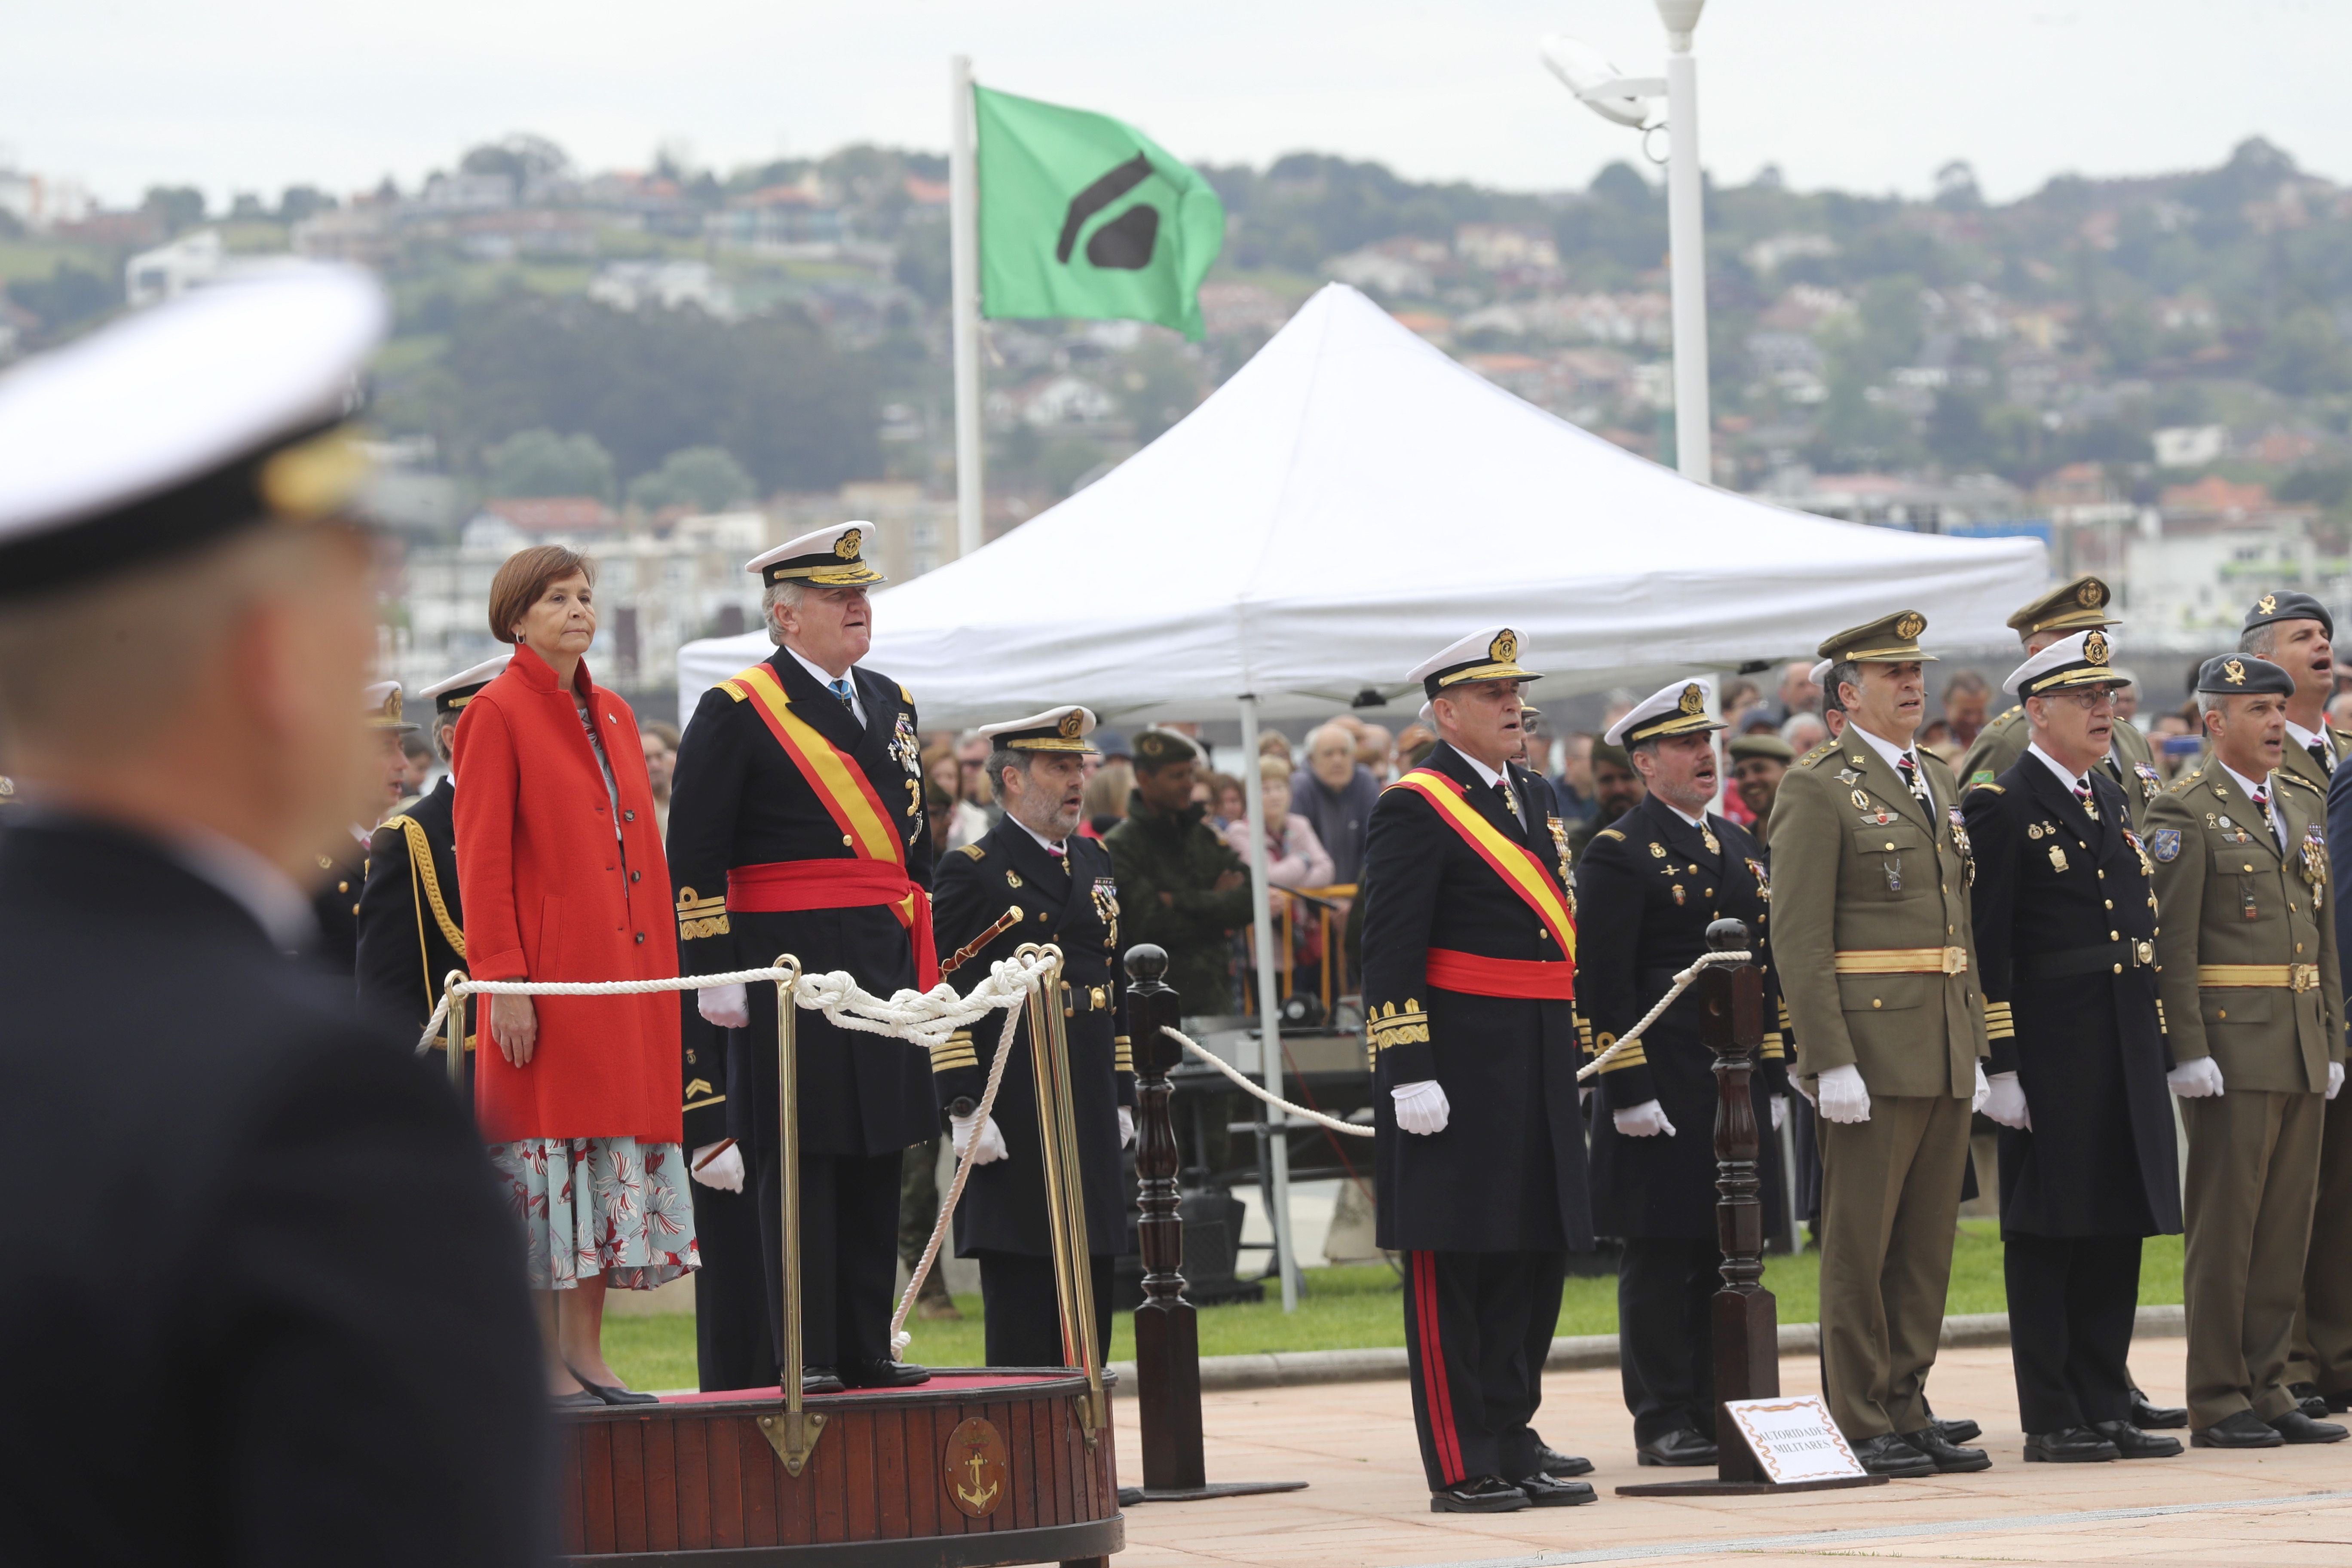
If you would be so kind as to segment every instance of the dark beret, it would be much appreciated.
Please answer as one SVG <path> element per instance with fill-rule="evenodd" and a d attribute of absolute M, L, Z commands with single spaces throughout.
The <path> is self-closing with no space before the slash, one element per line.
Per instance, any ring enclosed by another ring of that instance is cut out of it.
<path fill-rule="evenodd" d="M 2200 668 L 2196 689 L 2201 693 L 2233 695 L 2269 694 L 2286 696 L 2294 694 L 2294 681 L 2286 670 L 2273 662 L 2249 655 L 2234 653 L 2210 658 Z"/>

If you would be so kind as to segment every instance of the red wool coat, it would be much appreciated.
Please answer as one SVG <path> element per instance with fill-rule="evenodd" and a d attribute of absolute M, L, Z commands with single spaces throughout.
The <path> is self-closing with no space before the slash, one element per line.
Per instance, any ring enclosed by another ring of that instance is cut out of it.
<path fill-rule="evenodd" d="M 559 688 L 551 668 L 527 647 L 519 647 L 507 669 L 467 704 L 453 742 L 454 816 L 468 971 L 473 978 L 591 981 L 671 977 L 678 973 L 671 889 L 638 730 L 627 703 L 594 685 L 583 662 L 577 674 L 615 774 L 620 810 L 618 840 L 604 780 L 570 695 Z M 674 993 L 635 996 L 535 997 L 540 1033 L 533 1059 L 519 1069 L 506 1062 L 483 1025 L 476 1076 L 478 1121 L 484 1141 L 633 1135 L 646 1142 L 677 1142 L 682 1138 L 679 1004 Z"/>

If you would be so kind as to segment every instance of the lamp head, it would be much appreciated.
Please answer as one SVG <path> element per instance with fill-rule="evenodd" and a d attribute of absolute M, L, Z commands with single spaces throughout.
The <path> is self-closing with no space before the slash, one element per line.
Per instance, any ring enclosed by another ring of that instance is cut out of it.
<path fill-rule="evenodd" d="M 1645 126 L 1651 107 L 1646 100 L 1633 96 L 1591 97 L 1595 88 L 1622 78 L 1623 73 L 1596 47 L 1569 36 L 1554 34 L 1539 39 L 1539 54 L 1547 68 L 1583 103 L 1611 121 L 1636 129 Z"/>
<path fill-rule="evenodd" d="M 1706 0 L 1655 0 L 1656 7 L 1669 36 L 1669 48 L 1678 52 L 1688 52 L 1692 38 Z"/>

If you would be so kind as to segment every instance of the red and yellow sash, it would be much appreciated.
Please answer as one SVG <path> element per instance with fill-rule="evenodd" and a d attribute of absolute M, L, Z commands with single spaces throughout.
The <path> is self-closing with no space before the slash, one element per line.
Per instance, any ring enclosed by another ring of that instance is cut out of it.
<path fill-rule="evenodd" d="M 719 684 L 738 700 L 747 700 L 811 784 L 845 837 L 856 858 L 906 865 L 905 847 L 887 811 L 862 768 L 795 713 L 772 666 L 761 663 Z"/>
<path fill-rule="evenodd" d="M 1574 921 L 1561 895 L 1535 855 L 1491 825 L 1465 797 L 1465 786 L 1441 773 L 1425 768 L 1410 771 L 1389 787 L 1412 789 L 1429 801 L 1443 819 L 1544 922 L 1566 960 L 1572 963 L 1576 950 Z"/>

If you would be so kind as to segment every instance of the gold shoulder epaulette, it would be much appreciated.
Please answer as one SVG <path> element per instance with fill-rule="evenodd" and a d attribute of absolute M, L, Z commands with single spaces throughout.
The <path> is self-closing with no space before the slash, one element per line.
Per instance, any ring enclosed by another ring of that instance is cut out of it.
<path fill-rule="evenodd" d="M 1801 758 L 1797 765 L 1811 766 L 1826 758 L 1835 755 L 1840 750 L 1839 743 L 1833 740 L 1824 742 Z"/>
<path fill-rule="evenodd" d="M 1599 829 L 1592 837 L 1596 838 L 1609 838 L 1622 841 L 1625 837 L 1620 831 L 1612 827 Z"/>
<path fill-rule="evenodd" d="M 1974 784 L 1969 793 L 1974 794 L 1978 791 L 1988 791 L 1998 794 L 2005 794 L 2005 786 L 1990 782 L 1982 782 Z"/>
<path fill-rule="evenodd" d="M 909 706 L 913 706 L 913 700 L 911 694 L 904 685 L 900 684 L 898 689 L 902 700 Z"/>
<path fill-rule="evenodd" d="M 2174 781 L 2167 786 L 2167 793 L 2176 795 L 2183 794 L 2201 779 L 2201 769 L 2191 772 Z"/>
<path fill-rule="evenodd" d="M 2022 713 L 2021 705 L 2015 705 L 1988 721 L 1984 729 L 1994 731 L 2003 730 L 2016 721 Z"/>
<path fill-rule="evenodd" d="M 976 861 L 984 858 L 985 851 L 981 844 L 974 842 L 959 847 L 958 852 Z"/>
<path fill-rule="evenodd" d="M 2325 796 L 2327 792 L 2325 787 L 2298 774 L 2282 769 L 2277 771 L 2275 777 L 2294 784 Z"/>

